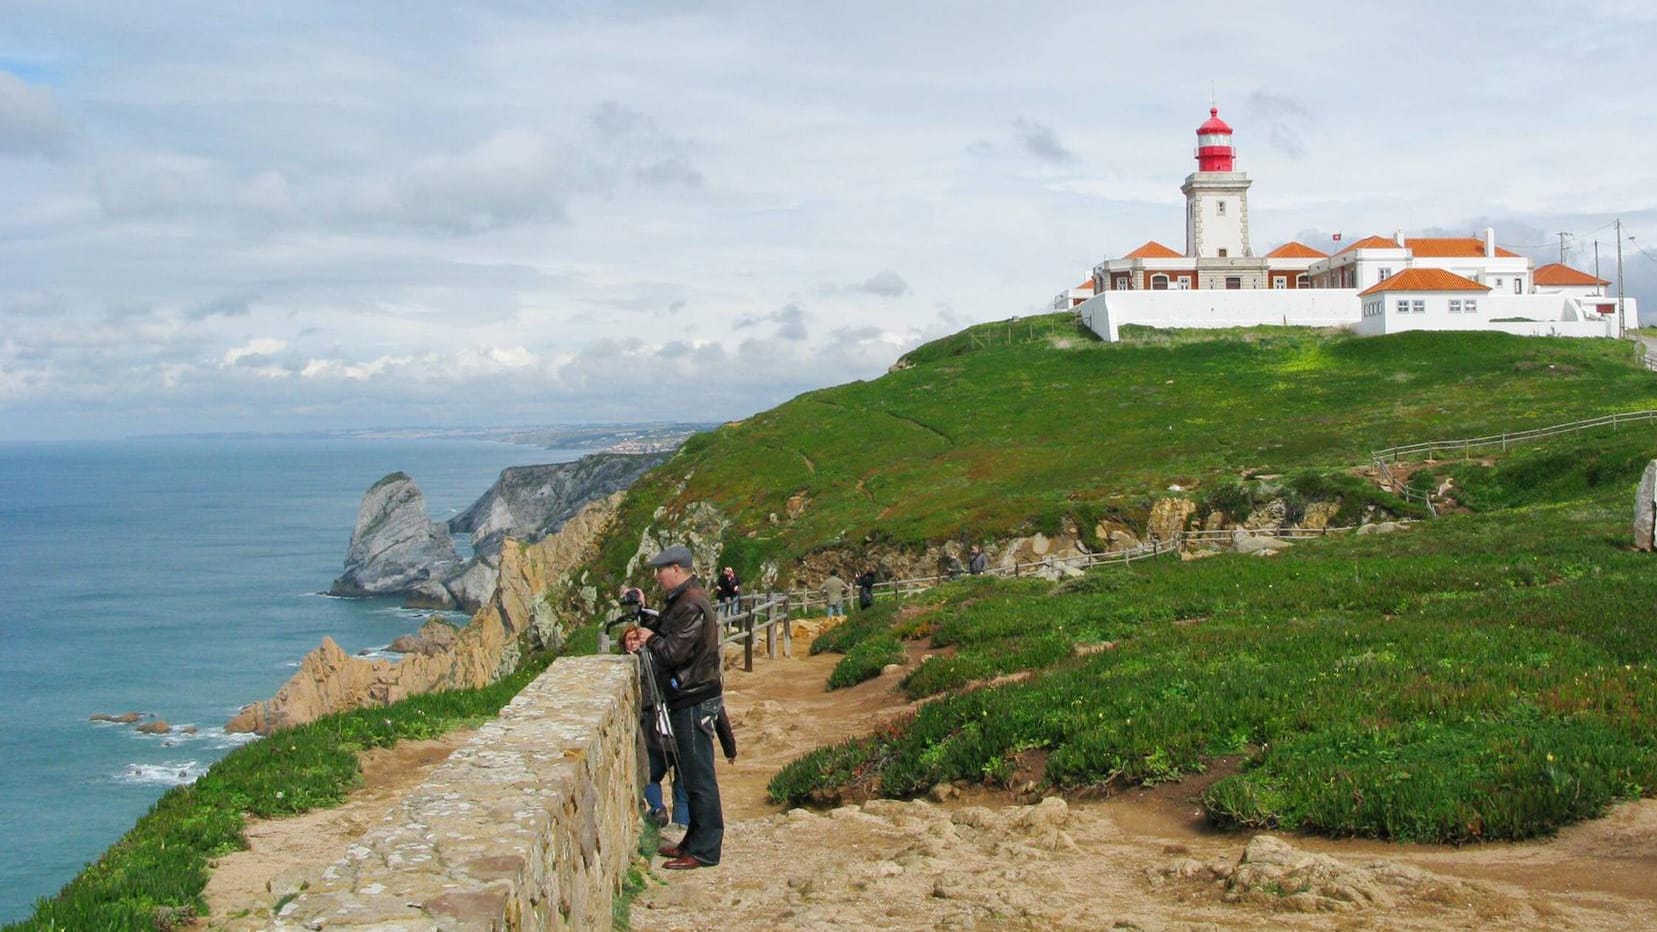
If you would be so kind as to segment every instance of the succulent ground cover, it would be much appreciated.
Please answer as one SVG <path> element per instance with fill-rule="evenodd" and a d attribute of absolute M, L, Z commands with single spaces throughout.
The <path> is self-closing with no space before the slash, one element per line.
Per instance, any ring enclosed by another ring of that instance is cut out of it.
<path fill-rule="evenodd" d="M 955 652 L 916 667 L 901 684 L 912 696 L 948 693 L 886 731 L 815 751 L 785 768 L 770 785 L 773 798 L 796 802 L 848 793 L 907 796 L 954 779 L 1006 784 L 1023 763 L 1040 759 L 1043 782 L 1065 790 L 1176 780 L 1222 759 L 1242 758 L 1240 769 L 1209 788 L 1202 801 L 1213 823 L 1416 841 L 1454 842 L 1533 837 L 1657 788 L 1657 577 L 1650 557 L 1627 548 L 1631 487 L 1657 447 L 1647 436 L 1621 435 L 1516 451 L 1495 465 L 1452 464 L 1430 471 L 1456 478 L 1459 494 L 1488 510 L 1420 522 L 1408 533 L 1319 540 L 1269 560 L 1229 554 L 1187 563 L 1169 559 L 1102 569 L 1062 585 L 978 578 L 942 588 L 931 641 Z M 1022 681 L 986 687 L 985 677 L 1019 670 L 1034 672 Z"/>

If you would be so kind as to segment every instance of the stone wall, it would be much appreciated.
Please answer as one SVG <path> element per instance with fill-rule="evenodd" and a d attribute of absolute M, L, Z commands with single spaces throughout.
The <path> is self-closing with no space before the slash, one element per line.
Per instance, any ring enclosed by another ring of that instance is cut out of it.
<path fill-rule="evenodd" d="M 641 787 L 638 760 L 638 681 L 631 658 L 600 655 L 560 658 L 329 868 L 318 882 L 282 908 L 270 927 L 279 930 L 525 930 L 609 928 L 612 901 L 637 845 Z"/>

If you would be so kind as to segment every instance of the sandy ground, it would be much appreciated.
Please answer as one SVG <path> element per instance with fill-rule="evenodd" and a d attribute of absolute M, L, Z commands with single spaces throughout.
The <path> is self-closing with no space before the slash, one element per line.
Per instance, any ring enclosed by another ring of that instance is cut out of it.
<path fill-rule="evenodd" d="M 1641 800 L 1543 842 L 1455 848 L 1220 833 L 1207 828 L 1193 799 L 1219 774 L 1100 799 L 1019 799 L 1009 794 L 971 789 L 940 801 L 876 801 L 819 812 L 782 809 L 765 801 L 765 785 L 780 766 L 812 747 L 866 731 L 911 709 L 894 690 L 898 676 L 885 676 L 851 689 L 828 692 L 823 685 L 838 656 L 808 657 L 804 640 L 795 641 L 795 658 L 756 662 L 756 672 L 729 671 L 726 697 L 742 749 L 736 765 L 718 764 L 727 824 L 723 860 L 719 867 L 687 872 L 656 871 L 632 908 L 635 929 L 1182 929 L 1279 928 L 1318 929 L 1657 928 L 1657 801 Z M 216 929 L 262 928 L 273 902 L 308 872 L 325 866 L 466 736 L 378 752 L 365 766 L 366 786 L 345 807 L 249 828 L 252 850 L 221 858 L 208 889 Z"/>

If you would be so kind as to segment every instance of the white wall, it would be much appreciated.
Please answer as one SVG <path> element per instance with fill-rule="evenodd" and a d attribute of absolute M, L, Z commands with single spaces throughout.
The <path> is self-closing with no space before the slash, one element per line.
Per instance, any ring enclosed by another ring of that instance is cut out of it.
<path fill-rule="evenodd" d="M 1531 294 L 1520 295 L 1476 292 L 1442 293 L 1409 292 L 1385 294 L 1382 315 L 1362 318 L 1354 330 L 1365 336 L 1416 330 L 1435 331 L 1493 331 L 1524 335 L 1546 335 L 1576 337 L 1616 337 L 1616 320 L 1602 320 L 1598 314 L 1584 314 L 1576 300 L 1563 295 Z M 1450 299 L 1465 300 L 1470 296 L 1477 301 L 1477 313 L 1449 313 Z M 1422 301 L 1423 313 L 1399 314 L 1396 309 L 1398 300 Z M 1496 321 L 1495 318 L 1528 317 L 1526 321 Z"/>
<path fill-rule="evenodd" d="M 1355 290 L 1341 289 L 1146 291 L 1105 292 L 1076 307 L 1084 322 L 1106 341 L 1117 341 L 1122 324 L 1140 324 L 1165 328 L 1225 328 L 1264 325 L 1343 327 L 1357 324 L 1361 313 Z"/>
<path fill-rule="evenodd" d="M 1528 335 L 1552 335 L 1574 337 L 1616 337 L 1616 316 L 1606 319 L 1594 312 L 1584 313 L 1575 299 L 1562 295 L 1459 293 L 1457 299 L 1473 296 L 1479 304 L 1476 314 L 1448 312 L 1449 293 L 1410 293 L 1408 298 L 1426 302 L 1424 314 L 1396 315 L 1397 294 L 1386 295 L 1382 316 L 1363 318 L 1361 301 L 1353 289 L 1309 289 L 1305 290 L 1104 292 L 1075 307 L 1085 324 L 1109 342 L 1120 340 L 1119 328 L 1126 323 L 1156 327 L 1201 329 L 1272 325 L 1347 327 L 1365 336 L 1413 330 L 1457 331 L 1482 330 Z M 1626 300 L 1625 323 L 1632 330 L 1639 317 L 1634 299 Z M 1492 322 L 1501 317 L 1527 317 L 1530 321 Z"/>

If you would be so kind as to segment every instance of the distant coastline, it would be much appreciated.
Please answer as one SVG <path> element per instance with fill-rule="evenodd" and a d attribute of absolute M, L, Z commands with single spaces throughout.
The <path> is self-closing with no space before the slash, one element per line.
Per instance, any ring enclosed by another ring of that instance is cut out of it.
<path fill-rule="evenodd" d="M 130 440 L 232 440 L 265 439 L 382 440 L 463 440 L 505 443 L 549 449 L 572 449 L 624 453 L 649 453 L 674 449 L 690 436 L 717 426 L 717 422 L 658 422 L 654 423 L 612 423 L 577 425 L 491 427 L 446 427 L 418 426 L 358 428 L 289 432 L 212 432 L 133 435 Z"/>

